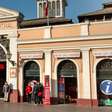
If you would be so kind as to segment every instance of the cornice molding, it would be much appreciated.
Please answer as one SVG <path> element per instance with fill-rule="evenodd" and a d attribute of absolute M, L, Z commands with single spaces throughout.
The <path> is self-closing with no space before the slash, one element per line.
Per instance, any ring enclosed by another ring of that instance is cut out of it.
<path fill-rule="evenodd" d="M 22 40 L 18 39 L 18 45 L 28 44 L 32 44 L 45 43 L 49 43 L 60 42 L 64 42 L 77 41 L 82 41 L 95 40 L 101 40 L 112 39 L 112 35 L 105 35 L 101 36 L 86 36 L 74 37 L 62 38 L 58 39 L 60 38 L 56 39 L 52 39 L 54 38 L 49 39 L 37 40 Z"/>

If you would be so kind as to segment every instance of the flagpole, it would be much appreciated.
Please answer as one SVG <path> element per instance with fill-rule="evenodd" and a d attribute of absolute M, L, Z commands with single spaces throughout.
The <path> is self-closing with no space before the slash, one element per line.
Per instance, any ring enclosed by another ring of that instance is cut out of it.
<path fill-rule="evenodd" d="M 47 24 L 49 27 L 50 23 L 49 18 L 49 13 L 47 16 Z"/>
<path fill-rule="evenodd" d="M 47 22 L 47 26 L 51 25 L 50 24 L 49 17 L 49 12 L 48 7 L 49 9 L 48 2 L 49 4 L 48 0 L 46 0 L 46 12 Z"/>

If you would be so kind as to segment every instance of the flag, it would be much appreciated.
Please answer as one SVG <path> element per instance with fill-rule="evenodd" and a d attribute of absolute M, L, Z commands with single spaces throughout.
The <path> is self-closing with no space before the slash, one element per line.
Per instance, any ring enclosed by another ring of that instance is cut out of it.
<path fill-rule="evenodd" d="M 46 0 L 45 11 L 45 16 L 48 16 L 48 0 Z"/>

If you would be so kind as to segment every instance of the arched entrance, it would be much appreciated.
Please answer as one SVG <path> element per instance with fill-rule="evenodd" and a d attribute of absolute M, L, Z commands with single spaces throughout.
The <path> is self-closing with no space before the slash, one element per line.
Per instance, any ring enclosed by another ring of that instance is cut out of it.
<path fill-rule="evenodd" d="M 72 61 L 68 60 L 63 60 L 65 61 L 60 62 L 57 69 L 57 73 L 58 85 L 58 95 L 59 103 L 76 103 L 77 95 L 77 70 L 75 65 Z"/>
<path fill-rule="evenodd" d="M 24 72 L 24 101 L 26 101 L 25 88 L 26 86 L 29 82 L 40 81 L 40 70 L 39 66 L 36 62 L 32 61 L 30 61 L 25 64 L 23 74 Z"/>
<path fill-rule="evenodd" d="M 100 61 L 97 66 L 96 68 L 96 72 L 97 84 L 97 92 L 98 104 L 101 105 L 106 105 L 106 101 L 107 99 L 111 99 L 112 97 L 112 95 L 105 95 L 101 90 L 101 86 L 102 82 L 104 82 L 106 80 L 112 80 L 112 60 L 110 59 L 105 59 L 101 61 Z"/>
<path fill-rule="evenodd" d="M 2 91 L 3 87 L 3 86 L 6 80 L 6 55 L 2 47 L 0 47 L 0 98 L 4 97 L 3 96 L 3 89 Z"/>

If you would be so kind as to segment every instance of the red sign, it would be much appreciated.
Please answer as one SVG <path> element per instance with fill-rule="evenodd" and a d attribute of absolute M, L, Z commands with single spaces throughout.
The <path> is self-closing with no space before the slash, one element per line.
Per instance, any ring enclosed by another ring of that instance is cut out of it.
<path fill-rule="evenodd" d="M 1 70 L 5 69 L 5 65 L 4 64 L 0 64 L 0 70 Z"/>
<path fill-rule="evenodd" d="M 45 75 L 44 86 L 44 97 L 43 104 L 50 104 L 50 86 L 49 79 L 49 75 Z"/>

